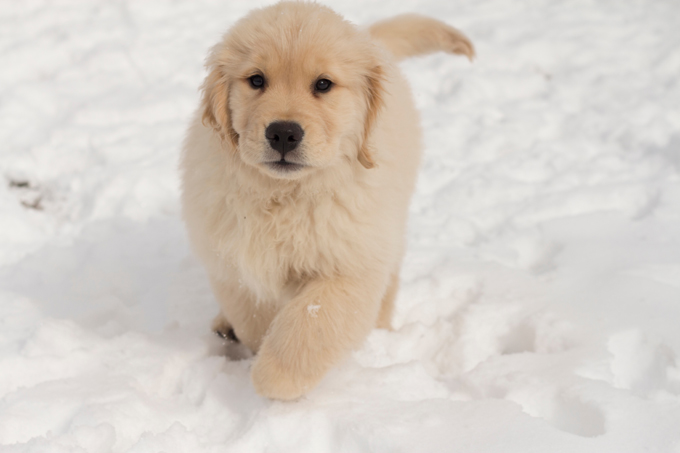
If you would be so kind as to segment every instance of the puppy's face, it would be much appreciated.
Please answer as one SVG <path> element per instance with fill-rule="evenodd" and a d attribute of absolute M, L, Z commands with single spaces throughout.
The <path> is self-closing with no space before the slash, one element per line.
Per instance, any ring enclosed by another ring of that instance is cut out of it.
<path fill-rule="evenodd" d="M 368 169 L 373 164 L 365 141 L 380 107 L 382 71 L 375 49 L 367 36 L 361 33 L 330 10 L 315 4 L 295 3 L 280 3 L 272 7 L 256 11 L 235 25 L 223 42 L 214 48 L 208 62 L 210 73 L 204 85 L 204 118 L 230 143 L 243 162 L 274 178 L 297 179 L 316 170 L 358 160 Z"/>

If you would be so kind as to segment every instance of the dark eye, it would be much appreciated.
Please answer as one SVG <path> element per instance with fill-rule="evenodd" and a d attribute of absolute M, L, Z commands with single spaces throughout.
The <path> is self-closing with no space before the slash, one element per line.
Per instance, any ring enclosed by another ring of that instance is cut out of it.
<path fill-rule="evenodd" d="M 265 81 L 263 76 L 259 75 L 253 75 L 248 79 L 250 83 L 250 86 L 254 89 L 261 89 L 264 87 Z"/>
<path fill-rule="evenodd" d="M 332 82 L 330 80 L 326 79 L 319 79 L 315 84 L 314 88 L 316 92 L 328 92 L 332 86 Z"/>

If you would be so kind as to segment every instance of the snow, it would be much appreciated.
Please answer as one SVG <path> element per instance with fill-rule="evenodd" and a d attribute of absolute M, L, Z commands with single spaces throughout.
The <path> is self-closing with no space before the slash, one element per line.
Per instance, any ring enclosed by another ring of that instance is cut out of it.
<path fill-rule="evenodd" d="M 318 313 L 321 308 L 321 304 L 309 304 L 307 307 L 307 311 L 309 316 L 312 317 L 318 317 Z"/>
<path fill-rule="evenodd" d="M 0 452 L 434 452 L 680 452 L 680 58 L 680 6 L 675 2 L 610 1 L 488 0 L 373 2 L 350 0 L 331 6 L 360 25 L 402 12 L 414 11 L 440 18 L 464 30 L 478 46 L 475 64 L 443 54 L 403 62 L 422 115 L 427 150 L 413 203 L 394 332 L 375 330 L 364 345 L 301 400 L 290 403 L 273 402 L 256 396 L 249 379 L 250 355 L 236 345 L 226 345 L 208 331 L 216 309 L 204 271 L 190 252 L 179 216 L 177 162 L 184 129 L 197 102 L 206 51 L 235 20 L 263 1 L 207 0 L 184 1 L 3 2 L 0 8 L 0 401 Z"/>

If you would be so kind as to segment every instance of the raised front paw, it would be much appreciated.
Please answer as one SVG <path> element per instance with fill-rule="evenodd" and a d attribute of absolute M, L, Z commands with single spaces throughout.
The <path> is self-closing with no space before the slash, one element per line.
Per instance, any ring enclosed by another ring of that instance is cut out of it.
<path fill-rule="evenodd" d="M 285 400 L 292 400 L 301 396 L 314 387 L 320 379 L 316 377 L 305 374 L 303 370 L 291 363 L 285 364 L 281 363 L 273 354 L 264 349 L 258 353 L 252 368 L 251 375 L 254 387 L 258 394 L 272 399 Z"/>

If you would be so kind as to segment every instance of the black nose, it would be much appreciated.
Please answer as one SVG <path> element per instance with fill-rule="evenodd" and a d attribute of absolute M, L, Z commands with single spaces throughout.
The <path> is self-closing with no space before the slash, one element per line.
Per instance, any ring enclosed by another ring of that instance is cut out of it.
<path fill-rule="evenodd" d="M 272 123 L 266 128 L 265 135 L 270 144 L 270 146 L 281 154 L 282 159 L 284 158 L 286 153 L 295 149 L 304 136 L 304 132 L 299 123 L 283 121 L 277 121 Z"/>

